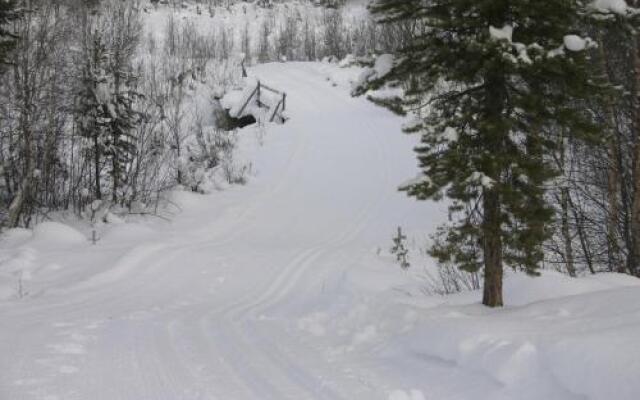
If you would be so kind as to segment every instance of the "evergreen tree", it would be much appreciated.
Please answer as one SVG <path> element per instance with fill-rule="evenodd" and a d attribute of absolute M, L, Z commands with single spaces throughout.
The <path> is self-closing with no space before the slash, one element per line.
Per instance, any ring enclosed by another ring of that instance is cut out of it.
<path fill-rule="evenodd" d="M 423 175 L 403 188 L 419 199 L 438 199 L 445 196 L 452 200 L 450 212 L 461 217 L 441 229 L 431 253 L 442 262 L 453 262 L 466 271 L 484 270 L 483 304 L 494 307 L 503 305 L 502 290 L 503 264 L 535 274 L 543 259 L 542 244 L 549 234 L 546 227 L 554 213 L 545 198 L 545 187 L 558 173 L 550 159 L 560 133 L 583 139 L 595 138 L 595 131 L 589 116 L 580 111 L 579 100 L 600 89 L 589 77 L 587 48 L 592 44 L 576 31 L 582 4 L 577 0 L 378 0 L 370 7 L 383 23 L 413 22 L 414 32 L 411 42 L 401 49 L 390 73 L 370 79 L 368 88 L 378 88 L 384 85 L 402 85 L 406 94 L 401 106 L 416 113 L 415 121 L 407 126 L 407 131 L 422 133 L 421 145 L 416 149 Z"/>
<path fill-rule="evenodd" d="M 106 110 L 108 114 L 106 118 L 106 137 L 104 154 L 108 159 L 111 167 L 110 172 L 112 183 L 112 201 L 115 203 L 123 199 L 120 192 L 123 187 L 128 181 L 127 168 L 135 156 L 136 150 L 136 139 L 133 133 L 136 126 L 142 119 L 144 115 L 135 109 L 135 103 L 142 95 L 135 90 L 136 77 L 130 74 L 119 77 L 122 81 L 110 95 Z"/>

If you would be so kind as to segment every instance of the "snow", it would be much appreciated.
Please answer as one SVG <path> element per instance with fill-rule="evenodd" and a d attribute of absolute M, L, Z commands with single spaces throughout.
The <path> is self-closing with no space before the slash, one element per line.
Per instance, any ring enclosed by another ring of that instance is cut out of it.
<path fill-rule="evenodd" d="M 443 132 L 442 136 L 446 141 L 451 142 L 455 142 L 459 139 L 459 135 L 456 129 L 451 127 L 446 127 L 444 131 Z"/>
<path fill-rule="evenodd" d="M 277 115 L 284 117 L 283 111 L 280 108 L 281 95 L 262 88 L 258 98 L 257 91 L 259 86 L 267 83 L 261 82 L 254 78 L 246 78 L 240 83 L 240 87 L 228 92 L 220 101 L 222 107 L 228 110 L 230 116 L 236 118 L 251 115 L 260 121 L 270 121 L 272 116 Z"/>
<path fill-rule="evenodd" d="M 45 242 L 49 244 L 60 245 L 71 245 L 86 242 L 87 238 L 82 233 L 67 225 L 56 222 L 44 222 L 37 225 L 34 230 L 34 238 L 36 241 Z"/>
<path fill-rule="evenodd" d="M 553 272 L 546 272 L 539 278 L 508 274 L 505 289 L 506 300 L 512 305 L 503 310 L 488 310 L 478 305 L 479 293 L 464 294 L 442 298 L 408 298 L 389 306 L 387 293 L 379 287 L 372 288 L 371 294 L 384 299 L 358 305 L 358 310 L 323 316 L 323 329 L 327 332 L 338 332 L 355 328 L 359 332 L 376 332 L 365 336 L 376 350 L 376 360 L 382 360 L 378 369 L 389 378 L 397 378 L 401 383 L 395 387 L 417 387 L 433 398 L 495 399 L 561 399 L 586 398 L 603 399 L 612 398 L 633 399 L 640 389 L 632 374 L 623 372 L 637 369 L 637 353 L 623 355 L 619 353 L 637 347 L 637 340 L 630 335 L 637 332 L 640 327 L 636 314 L 640 307 L 630 299 L 640 293 L 640 283 L 637 279 L 614 274 L 586 278 L 572 279 Z M 339 334 L 332 339 L 334 347 L 348 354 L 367 352 L 354 347 L 354 342 L 341 340 Z M 608 299 L 623 305 L 613 318 L 610 308 L 612 304 Z M 364 322 L 370 320 L 362 315 L 370 314 L 377 323 L 375 330 Z M 602 350 L 590 350 L 600 346 L 600 340 L 609 340 Z M 617 385 L 626 388 L 616 395 Z M 589 385 L 579 384 L 586 379 L 591 380 Z M 388 289 L 401 287 L 395 282 Z M 608 379 L 616 381 L 616 385 L 609 385 Z M 336 298 L 336 291 L 326 295 Z M 581 365 L 570 365 L 578 359 Z"/>
<path fill-rule="evenodd" d="M 582 51 L 586 49 L 588 44 L 587 40 L 579 36 L 575 35 L 566 35 L 563 39 L 564 44 L 567 49 L 571 51 L 576 52 Z"/>
<path fill-rule="evenodd" d="M 553 49 L 547 52 L 547 57 L 552 58 L 564 55 L 565 53 L 565 46 L 563 45 L 555 49 Z"/>
<path fill-rule="evenodd" d="M 490 188 L 494 185 L 495 181 L 491 178 L 487 176 L 483 173 L 478 171 L 474 171 L 470 176 L 468 179 L 468 182 L 473 183 L 478 183 L 482 186 L 486 188 Z"/>
<path fill-rule="evenodd" d="M 1 241 L 8 244 L 14 245 L 17 243 L 21 242 L 30 238 L 33 236 L 33 232 L 31 230 L 23 228 L 14 228 L 3 231 L 0 237 Z"/>
<path fill-rule="evenodd" d="M 151 228 L 143 224 L 125 223 L 121 223 L 113 225 L 107 225 L 101 233 L 100 240 L 113 241 L 123 240 L 125 239 L 130 240 L 143 239 L 148 237 L 154 232 Z"/>
<path fill-rule="evenodd" d="M 432 183 L 431 178 L 423 173 L 418 173 L 414 178 L 406 180 L 401 185 L 400 183 L 399 188 L 404 190 L 408 189 L 413 186 L 423 185 L 424 184 L 428 185 Z"/>
<path fill-rule="evenodd" d="M 633 10 L 627 4 L 625 0 L 594 0 L 591 4 L 592 8 L 601 12 L 607 13 L 609 12 L 622 15 L 626 15 Z"/>
<path fill-rule="evenodd" d="M 19 229 L 6 232 L 0 241 L 0 396 L 9 399 L 73 399 L 120 400 L 230 399 L 237 400 L 334 399 L 426 400 L 430 399 L 497 400 L 635 400 L 639 396 L 640 280 L 612 273 L 574 279 L 547 270 L 538 278 L 507 272 L 505 287 L 506 308 L 492 311 L 479 305 L 480 292 L 465 292 L 444 297 L 424 295 L 423 271 L 434 269 L 433 260 L 415 255 L 410 271 L 402 271 L 386 251 L 399 224 L 421 247 L 428 234 L 447 219 L 446 204 L 414 201 L 396 190 L 399 184 L 417 172 L 413 149 L 419 138 L 401 134 L 402 119 L 360 98 L 348 94 L 361 69 L 325 63 L 275 63 L 252 68 L 251 75 L 287 92 L 290 120 L 284 125 L 249 126 L 239 131 L 238 156 L 251 160 L 254 170 L 249 184 L 203 195 L 177 190 L 168 195 L 176 211 L 170 222 L 152 218 L 97 225 L 100 240 L 94 245 L 81 230 L 56 222 L 39 223 L 33 231 Z M 478 172 L 474 178 L 481 183 L 487 178 Z"/>
<path fill-rule="evenodd" d="M 527 64 L 532 64 L 533 62 L 528 53 L 528 47 L 521 43 L 513 43 L 513 47 L 514 47 L 518 54 L 518 59 L 522 62 L 526 63 Z M 531 48 L 535 48 L 537 46 L 531 46 Z"/>
<path fill-rule="evenodd" d="M 221 103 L 225 109 L 228 109 L 231 116 L 237 118 L 247 114 L 246 110 L 251 108 L 255 104 L 248 104 L 255 93 L 259 82 L 254 78 L 245 78 L 241 85 L 242 85 L 242 89 L 231 91 L 221 99 Z M 243 109 L 246 105 L 248 108 Z"/>
<path fill-rule="evenodd" d="M 389 395 L 388 400 L 425 400 L 426 398 L 422 392 L 414 389 L 407 392 L 400 390 L 395 390 Z"/>
<path fill-rule="evenodd" d="M 373 68 L 375 72 L 378 79 L 384 77 L 390 73 L 393 67 L 394 59 L 393 55 L 389 54 L 383 54 L 378 57 L 375 62 Z"/>
<path fill-rule="evenodd" d="M 364 87 L 368 83 L 384 77 L 392 71 L 394 63 L 394 57 L 390 54 L 384 54 L 377 57 L 374 62 L 374 66 L 371 68 L 363 68 L 358 70 L 357 78 L 351 81 L 351 87 L 352 91 L 360 87 Z M 393 96 L 398 94 L 398 89 L 383 88 L 382 91 L 391 91 L 391 95 Z M 342 62 L 343 69 L 345 65 L 351 65 L 347 62 Z M 382 97 L 391 97 L 383 93 L 382 93 Z M 377 91 L 377 93 L 381 93 L 381 91 Z"/>
<path fill-rule="evenodd" d="M 489 27 L 489 32 L 491 37 L 495 40 L 505 40 L 512 43 L 513 26 L 507 24 L 501 28 L 497 28 L 492 26 Z"/>
<path fill-rule="evenodd" d="M 554 282 L 563 278 L 551 273 L 543 275 L 537 284 L 535 278 L 512 276 L 506 281 L 507 299 L 523 304 L 498 312 L 482 309 L 472 304 L 465 307 L 431 312 L 405 336 L 397 339 L 387 352 L 391 357 L 397 357 L 399 351 L 423 358 L 437 358 L 457 366 L 473 370 L 500 383 L 494 398 L 534 399 L 538 398 L 559 399 L 585 398 L 594 399 L 634 399 L 640 391 L 640 387 L 624 369 L 636 370 L 640 365 L 635 351 L 628 352 L 638 343 L 632 336 L 640 327 L 640 321 L 633 317 L 640 309 L 631 299 L 639 294 L 638 279 L 630 278 L 619 286 L 598 283 L 600 277 L 574 280 L 562 292 Z M 524 286 L 527 298 L 518 298 Z M 616 303 L 615 313 L 609 307 Z M 583 294 L 570 295 L 577 291 Z"/>

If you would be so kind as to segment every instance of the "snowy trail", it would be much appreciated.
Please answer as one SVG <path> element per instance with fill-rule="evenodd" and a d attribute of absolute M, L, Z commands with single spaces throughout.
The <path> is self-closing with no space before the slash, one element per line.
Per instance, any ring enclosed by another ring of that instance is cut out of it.
<path fill-rule="evenodd" d="M 331 87 L 315 64 L 264 65 L 253 72 L 264 81 L 288 93 L 289 124 L 269 128 L 267 143 L 258 153 L 257 178 L 249 186 L 195 201 L 169 228 L 129 241 L 113 241 L 94 248 L 85 245 L 73 250 L 74 257 L 65 259 L 65 251 L 40 251 L 40 256 L 52 259 L 78 275 L 59 282 L 44 295 L 20 303 L 0 304 L 0 352 L 0 399 L 328 399 L 386 399 L 388 385 L 367 383 L 366 371 L 345 373 L 361 366 L 333 365 L 317 347 L 310 347 L 288 329 L 292 322 L 269 315 L 286 313 L 286 307 L 305 304 L 305 289 L 344 271 L 351 259 L 371 253 L 376 246 L 384 245 L 397 224 L 421 225 L 416 220 L 434 213 L 434 208 L 406 200 L 394 188 L 413 173 L 412 142 L 398 133 L 399 120 L 361 99 L 352 99 L 344 88 Z M 104 268 L 81 268 L 96 263 Z"/>
<path fill-rule="evenodd" d="M 640 281 L 615 274 L 574 279 L 549 271 L 534 279 L 515 274 L 507 276 L 504 290 L 510 306 L 501 311 L 479 307 L 477 291 L 444 297 L 424 296 L 415 264 L 410 275 L 400 270 L 386 250 L 398 225 L 420 238 L 446 218 L 445 205 L 413 201 L 396 190 L 398 184 L 415 175 L 414 138 L 399 133 L 401 120 L 364 100 L 349 97 L 348 80 L 359 72 L 321 63 L 281 63 L 257 66 L 251 74 L 288 94 L 287 124 L 245 128 L 239 152 L 253 162 L 255 173 L 248 185 L 205 196 L 179 192 L 173 194 L 182 211 L 169 223 L 107 224 L 97 245 L 90 245 L 83 235 L 58 224 L 53 231 L 19 232 L 0 243 L 0 329 L 0 400 L 542 400 L 636 400 L 640 389 L 637 381 Z M 18 267 L 27 272 L 24 297 L 7 296 L 7 276 Z"/>

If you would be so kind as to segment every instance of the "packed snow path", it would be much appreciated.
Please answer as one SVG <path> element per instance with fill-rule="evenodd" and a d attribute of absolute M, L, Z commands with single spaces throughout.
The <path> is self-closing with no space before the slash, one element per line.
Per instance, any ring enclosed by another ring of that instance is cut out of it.
<path fill-rule="evenodd" d="M 297 317 L 324 307 L 357 307 L 357 298 L 336 297 L 333 304 L 315 304 L 313 299 L 336 284 L 352 266 L 368 262 L 377 246 L 387 246 L 396 226 L 434 226 L 441 214 L 433 205 L 414 202 L 396 191 L 398 184 L 415 174 L 413 139 L 400 135 L 400 120 L 362 99 L 352 99 L 345 88 L 330 85 L 318 64 L 266 64 L 251 73 L 288 93 L 289 124 L 267 128 L 263 146 L 255 150 L 254 177 L 247 186 L 202 197 L 182 195 L 183 212 L 169 225 L 154 229 L 116 227 L 96 245 L 66 243 L 26 247 L 30 262 L 40 264 L 47 288 L 31 293 L 21 301 L 0 304 L 0 399 L 65 399 L 144 400 L 209 399 L 242 400 L 326 399 L 331 400 L 386 399 L 395 382 L 386 382 L 357 357 L 350 362 L 337 365 L 330 349 L 304 336 L 296 326 Z M 247 136 L 260 130 L 255 127 L 247 129 Z"/>

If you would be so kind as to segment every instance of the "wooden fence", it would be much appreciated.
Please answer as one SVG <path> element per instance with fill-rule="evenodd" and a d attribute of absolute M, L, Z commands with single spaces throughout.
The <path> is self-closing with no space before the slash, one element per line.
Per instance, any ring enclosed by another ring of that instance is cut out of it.
<path fill-rule="evenodd" d="M 256 87 L 251 94 L 247 99 L 237 114 L 238 117 L 242 115 L 248 105 L 255 99 L 257 106 L 263 108 L 268 108 L 271 112 L 269 118 L 269 122 L 273 122 L 278 114 L 280 112 L 285 111 L 286 107 L 286 93 L 272 88 L 258 81 Z M 263 90 L 268 91 L 275 94 L 279 96 L 279 100 L 276 104 L 271 106 L 261 101 L 261 94 Z"/>

